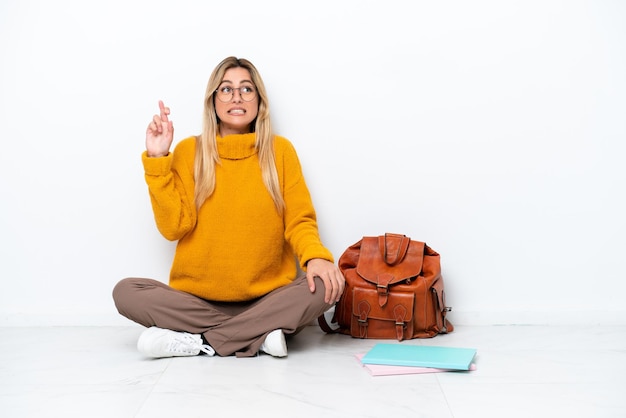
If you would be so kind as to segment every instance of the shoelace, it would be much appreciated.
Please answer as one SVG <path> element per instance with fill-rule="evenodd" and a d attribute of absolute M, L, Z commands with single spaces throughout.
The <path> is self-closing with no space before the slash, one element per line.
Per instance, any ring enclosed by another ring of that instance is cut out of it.
<path fill-rule="evenodd" d="M 176 336 L 173 340 L 172 343 L 168 348 L 169 350 L 177 352 L 190 352 L 194 350 L 199 350 L 205 353 L 210 356 L 215 356 L 215 351 L 210 345 L 202 344 L 201 339 L 193 336 L 193 335 L 188 333 L 184 333 Z"/>

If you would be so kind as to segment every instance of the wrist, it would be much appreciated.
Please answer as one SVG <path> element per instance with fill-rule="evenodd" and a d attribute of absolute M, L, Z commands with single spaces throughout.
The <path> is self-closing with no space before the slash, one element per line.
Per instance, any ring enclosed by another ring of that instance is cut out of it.
<path fill-rule="evenodd" d="M 147 152 L 147 156 L 150 158 L 159 158 L 164 157 L 169 155 L 169 152 L 167 152 L 163 154 L 158 154 L 160 153 L 154 154 L 149 153 L 151 152 Z"/>

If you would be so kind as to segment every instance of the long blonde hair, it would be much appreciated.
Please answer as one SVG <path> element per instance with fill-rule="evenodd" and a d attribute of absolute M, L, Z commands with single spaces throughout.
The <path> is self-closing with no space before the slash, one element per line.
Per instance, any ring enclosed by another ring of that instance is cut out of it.
<path fill-rule="evenodd" d="M 252 123 L 251 129 L 256 135 L 256 145 L 263 181 L 271 196 L 278 212 L 282 214 L 284 207 L 284 202 L 279 184 L 274 155 L 274 136 L 271 124 L 268 100 L 267 94 L 261 77 L 254 65 L 248 60 L 231 56 L 223 60 L 213 71 L 209 79 L 205 93 L 204 104 L 203 129 L 202 134 L 196 138 L 194 173 L 195 179 L 195 203 L 198 210 L 215 189 L 215 166 L 220 163 L 216 138 L 219 131 L 219 122 L 216 114 L 214 93 L 221 83 L 225 73 L 228 69 L 239 67 L 247 69 L 256 88 L 259 100 L 259 105 L 257 117 Z"/>

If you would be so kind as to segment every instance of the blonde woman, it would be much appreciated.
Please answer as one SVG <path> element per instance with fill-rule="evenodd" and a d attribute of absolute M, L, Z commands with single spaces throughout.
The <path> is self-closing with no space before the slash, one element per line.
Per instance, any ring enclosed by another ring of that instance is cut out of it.
<path fill-rule="evenodd" d="M 174 130 L 169 108 L 159 101 L 160 111 L 147 126 L 146 149 L 142 157 L 147 184 L 157 227 L 165 238 L 177 242 L 168 284 L 146 278 L 127 278 L 118 283 L 113 292 L 114 303 L 121 314 L 146 327 L 137 344 L 140 352 L 151 357 L 189 356 L 202 353 L 246 357 L 262 352 L 279 358 L 287 355 L 286 335 L 294 334 L 331 307 L 340 297 L 344 289 L 345 281 L 330 252 L 320 241 L 315 212 L 296 152 L 289 140 L 273 134 L 266 91 L 258 71 L 249 60 L 229 56 L 215 68 L 209 79 L 205 95 L 203 134 L 184 139 L 170 152 Z M 295 259 L 304 273 L 299 275 Z"/>

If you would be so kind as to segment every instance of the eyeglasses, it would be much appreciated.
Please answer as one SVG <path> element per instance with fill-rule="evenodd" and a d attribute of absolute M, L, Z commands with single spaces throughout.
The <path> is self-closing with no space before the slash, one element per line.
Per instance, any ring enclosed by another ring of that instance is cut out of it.
<path fill-rule="evenodd" d="M 235 88 L 228 86 L 222 86 L 215 91 L 217 98 L 222 102 L 229 102 L 233 99 L 235 90 L 238 90 L 240 96 L 243 101 L 249 102 L 255 99 L 256 95 L 256 89 L 252 86 L 243 86 L 239 88 Z"/>

